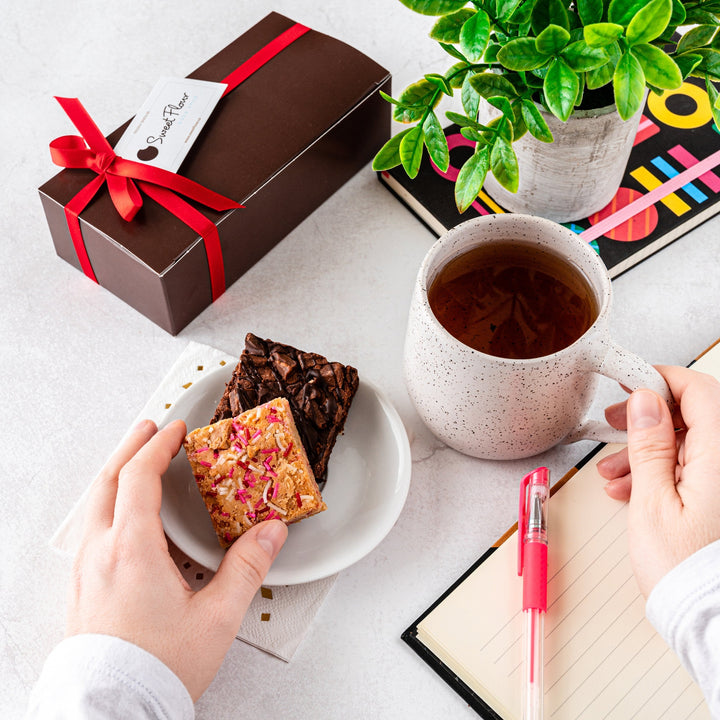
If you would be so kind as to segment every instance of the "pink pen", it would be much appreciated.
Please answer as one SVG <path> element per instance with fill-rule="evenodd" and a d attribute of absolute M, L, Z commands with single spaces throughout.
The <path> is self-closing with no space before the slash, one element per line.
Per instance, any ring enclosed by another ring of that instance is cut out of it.
<path fill-rule="evenodd" d="M 523 623 L 522 720 L 539 720 L 543 717 L 544 619 L 547 608 L 547 555 L 548 549 L 547 526 L 547 502 L 549 495 L 549 469 L 541 466 L 522 479 L 520 490 L 518 532 L 518 573 L 523 579 Z"/>

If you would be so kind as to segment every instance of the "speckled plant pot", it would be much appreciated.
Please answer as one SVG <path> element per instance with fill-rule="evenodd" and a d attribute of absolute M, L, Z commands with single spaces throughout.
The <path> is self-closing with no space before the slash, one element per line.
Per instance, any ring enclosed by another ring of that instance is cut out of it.
<path fill-rule="evenodd" d="M 621 183 L 637 131 L 642 110 L 626 121 L 621 119 L 613 104 L 599 109 L 576 111 L 565 123 L 538 106 L 554 137 L 554 143 L 543 143 L 527 133 L 513 144 L 519 163 L 519 188 L 517 193 L 508 192 L 489 172 L 483 188 L 500 205 L 511 212 L 537 215 L 559 222 L 566 222 L 585 218 L 602 209 L 612 200 Z M 479 121 L 486 122 L 497 114 L 496 108 L 482 102 Z"/>
<path fill-rule="evenodd" d="M 624 441 L 625 435 L 604 423 L 584 417 L 592 403 L 598 372 L 631 388 L 648 387 L 672 402 L 666 382 L 649 363 L 615 345 L 608 330 L 612 291 L 607 271 L 596 253 L 573 232 L 551 221 L 533 216 L 506 214 L 484 216 L 461 224 L 439 239 L 426 255 L 417 278 L 410 307 L 404 354 L 404 372 L 409 393 L 421 418 L 438 438 L 455 449 L 472 456 L 491 459 L 513 459 L 533 456 L 559 443 L 587 439 L 611 442 Z M 500 240 L 537 245 L 564 256 L 585 274 L 595 294 L 600 313 L 591 328 L 573 344 L 549 356 L 517 360 L 486 355 L 459 342 L 438 322 L 429 305 L 427 291 L 440 269 L 451 260 L 478 245 Z"/>

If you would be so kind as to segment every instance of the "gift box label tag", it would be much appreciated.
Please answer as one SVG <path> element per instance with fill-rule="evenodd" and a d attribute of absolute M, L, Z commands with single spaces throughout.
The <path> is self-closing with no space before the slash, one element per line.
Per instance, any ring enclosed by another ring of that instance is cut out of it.
<path fill-rule="evenodd" d="M 226 84 L 182 78 L 161 78 L 156 85 L 114 148 L 117 155 L 126 159 L 141 162 L 173 172 L 177 171 L 225 90 Z"/>

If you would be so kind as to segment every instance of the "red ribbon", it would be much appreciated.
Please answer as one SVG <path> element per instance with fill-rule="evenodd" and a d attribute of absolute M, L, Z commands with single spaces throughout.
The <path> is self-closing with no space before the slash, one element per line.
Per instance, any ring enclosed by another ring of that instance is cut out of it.
<path fill-rule="evenodd" d="M 128 222 L 133 219 L 143 203 L 141 191 L 164 207 L 190 227 L 203 238 L 207 255 L 213 302 L 223 293 L 226 288 L 223 257 L 216 225 L 182 198 L 182 195 L 217 211 L 223 211 L 243 207 L 236 202 L 210 190 L 191 180 L 160 168 L 122 158 L 116 154 L 78 99 L 57 97 L 58 101 L 79 132 L 81 136 L 64 136 L 51 141 L 50 146 L 51 160 L 60 167 L 90 169 L 97 173 L 96 177 L 71 199 L 64 208 L 71 236 L 82 270 L 88 277 L 97 282 L 83 239 L 78 217 L 106 182 L 113 203 L 119 214 Z M 295 24 L 258 51 L 222 81 L 228 85 L 224 95 L 232 90 L 285 48 L 310 29 L 299 24 Z"/>

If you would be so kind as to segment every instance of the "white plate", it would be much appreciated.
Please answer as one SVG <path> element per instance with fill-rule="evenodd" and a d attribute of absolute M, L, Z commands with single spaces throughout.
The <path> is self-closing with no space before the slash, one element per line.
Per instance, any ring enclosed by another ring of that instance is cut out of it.
<path fill-rule="evenodd" d="M 328 479 L 322 494 L 328 509 L 318 515 L 289 526 L 289 536 L 265 580 L 267 585 L 283 585 L 310 582 L 339 572 L 362 558 L 379 544 L 393 526 L 403 508 L 409 487 L 411 470 L 409 442 L 403 425 L 395 409 L 376 387 L 362 380 L 349 411 L 344 431 L 335 444 L 328 467 Z M 179 548 L 195 561 L 212 570 L 216 570 L 225 552 L 218 543 L 208 512 L 198 491 L 185 452 L 181 449 L 164 476 L 161 517 L 166 533 Z M 206 425 L 213 414 L 233 370 L 233 366 L 224 366 L 191 386 L 169 411 L 167 421 L 184 418 L 189 430 Z"/>

